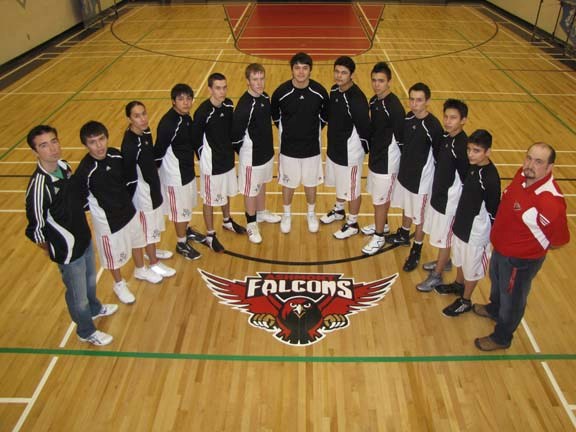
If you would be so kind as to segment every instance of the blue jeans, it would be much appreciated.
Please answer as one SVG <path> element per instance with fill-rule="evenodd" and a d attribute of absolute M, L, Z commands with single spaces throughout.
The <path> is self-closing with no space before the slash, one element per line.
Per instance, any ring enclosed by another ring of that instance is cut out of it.
<path fill-rule="evenodd" d="M 58 264 L 66 290 L 65 297 L 69 313 L 72 319 L 77 325 L 77 333 L 79 337 L 86 338 L 97 330 L 91 318 L 100 312 L 102 306 L 96 295 L 96 271 L 92 241 L 89 245 L 81 257 L 68 264 Z"/>
<path fill-rule="evenodd" d="M 510 345 L 513 338 L 513 334 L 522 320 L 527 302 L 527 298 L 531 288 L 531 283 L 543 264 L 545 257 L 537 259 L 523 259 L 504 256 L 494 250 L 490 262 L 490 276 L 491 282 L 490 303 L 485 307 L 492 317 L 497 318 L 497 323 L 493 332 L 490 336 L 493 341 L 502 345 Z"/>

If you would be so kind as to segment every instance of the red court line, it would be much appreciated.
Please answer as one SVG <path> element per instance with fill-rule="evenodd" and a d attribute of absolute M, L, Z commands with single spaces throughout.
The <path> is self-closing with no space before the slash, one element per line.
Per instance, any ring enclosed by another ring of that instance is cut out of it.
<path fill-rule="evenodd" d="M 245 17 L 241 17 L 245 10 L 245 5 L 225 6 L 232 28 L 240 21 L 246 21 L 244 25 L 240 24 L 241 30 L 235 36 L 237 49 L 248 54 L 263 56 L 269 58 L 290 58 L 296 51 L 305 51 L 314 52 L 315 58 L 332 59 L 340 55 L 357 55 L 371 48 L 373 38 L 383 10 L 383 6 L 352 4 L 256 4 Z"/>

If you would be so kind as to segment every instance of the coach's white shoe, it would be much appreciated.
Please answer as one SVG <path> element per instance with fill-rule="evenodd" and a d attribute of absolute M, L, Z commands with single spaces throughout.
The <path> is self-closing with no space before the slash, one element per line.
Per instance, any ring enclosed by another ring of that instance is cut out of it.
<path fill-rule="evenodd" d="M 162 281 L 163 277 L 155 272 L 149 268 L 144 266 L 140 268 L 135 268 L 134 275 L 136 279 L 144 280 L 154 284 L 158 283 Z"/>
<path fill-rule="evenodd" d="M 283 214 L 280 225 L 281 232 L 285 234 L 289 233 L 291 229 L 291 215 L 289 214 Z"/>
<path fill-rule="evenodd" d="M 104 346 L 109 344 L 113 341 L 113 337 L 108 334 L 98 330 L 95 331 L 95 332 L 86 338 L 81 338 L 79 335 L 78 338 L 81 342 L 87 342 L 93 345 L 98 346 Z"/>
<path fill-rule="evenodd" d="M 246 226 L 249 241 L 256 244 L 260 244 L 262 242 L 262 238 L 259 231 L 258 223 L 256 222 L 252 222 L 247 224 L 247 228 Z"/>
<path fill-rule="evenodd" d="M 278 223 L 280 222 L 282 218 L 278 215 L 272 213 L 267 210 L 262 210 L 264 211 L 258 211 L 257 214 L 257 222 L 260 223 L 264 222 L 269 223 Z"/>
<path fill-rule="evenodd" d="M 314 233 L 318 232 L 319 228 L 319 223 L 318 219 L 314 213 L 309 212 L 307 215 L 307 221 L 309 232 Z"/>
<path fill-rule="evenodd" d="M 150 266 L 150 270 L 164 278 L 165 277 L 170 277 L 175 275 L 176 274 L 176 270 L 168 266 L 167 266 L 160 262 L 158 262 L 155 264 Z"/>
<path fill-rule="evenodd" d="M 127 304 L 131 304 L 135 302 L 135 297 L 129 289 L 127 284 L 124 279 L 119 282 L 115 283 L 113 287 L 113 290 L 121 302 Z"/>
<path fill-rule="evenodd" d="M 116 304 L 102 304 L 100 311 L 95 315 L 91 317 L 94 320 L 101 317 L 109 316 L 115 313 L 118 309 L 118 305 Z"/>
<path fill-rule="evenodd" d="M 374 235 L 375 233 L 375 224 L 371 224 L 362 227 L 361 230 L 362 233 L 367 236 Z M 386 224 L 384 226 L 383 234 L 387 235 L 390 231 L 389 226 L 390 225 Z"/>

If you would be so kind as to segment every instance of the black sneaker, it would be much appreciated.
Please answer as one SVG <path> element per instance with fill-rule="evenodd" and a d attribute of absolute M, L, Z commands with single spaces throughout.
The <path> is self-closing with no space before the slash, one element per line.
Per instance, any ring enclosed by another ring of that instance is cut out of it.
<path fill-rule="evenodd" d="M 441 284 L 434 287 L 434 289 L 438 294 L 443 295 L 453 294 L 455 295 L 462 296 L 464 292 L 464 285 L 455 281 L 448 284 Z"/>
<path fill-rule="evenodd" d="M 472 310 L 472 305 L 471 301 L 460 297 L 455 300 L 452 304 L 443 309 L 443 314 L 448 317 L 455 317 Z"/>
<path fill-rule="evenodd" d="M 178 242 L 176 248 L 176 252 L 181 255 L 185 258 L 189 260 L 195 260 L 201 257 L 201 254 L 186 242 Z"/>
<path fill-rule="evenodd" d="M 415 270 L 418 265 L 420 259 L 421 253 L 422 252 L 413 248 L 412 248 L 409 255 L 404 264 L 403 269 L 405 272 L 409 272 Z"/>
<path fill-rule="evenodd" d="M 190 227 L 187 227 L 186 232 L 186 234 L 187 240 L 196 242 L 197 243 L 203 243 L 205 239 L 205 237 L 206 236 Z"/>
<path fill-rule="evenodd" d="M 386 242 L 390 244 L 406 246 L 410 245 L 409 231 L 407 231 L 401 228 L 399 228 L 395 234 L 390 235 L 386 237 Z"/>
<path fill-rule="evenodd" d="M 246 229 L 242 226 L 238 224 L 231 218 L 227 222 L 223 222 L 222 227 L 237 234 L 244 234 L 246 233 Z M 221 249 L 224 250 L 224 248 Z"/>
<path fill-rule="evenodd" d="M 215 234 L 208 234 L 205 239 L 204 244 L 214 251 L 214 252 L 221 253 L 225 250 L 224 246 L 220 243 Z"/>

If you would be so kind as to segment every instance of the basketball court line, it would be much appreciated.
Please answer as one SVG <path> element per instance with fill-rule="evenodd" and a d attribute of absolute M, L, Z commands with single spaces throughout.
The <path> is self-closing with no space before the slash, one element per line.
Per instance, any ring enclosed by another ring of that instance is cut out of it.
<path fill-rule="evenodd" d="M 262 355 L 216 354 L 184 353 L 127 351 L 89 350 L 60 349 L 17 347 L 0 347 L 0 354 L 8 354 L 53 355 L 62 356 L 103 357 L 139 359 L 199 360 L 222 361 L 308 363 L 439 363 L 454 362 L 529 361 L 576 361 L 576 353 L 555 354 L 551 353 L 509 354 L 447 355 L 413 356 L 284 356 Z"/>
<path fill-rule="evenodd" d="M 123 57 L 126 58 L 143 58 L 164 57 L 172 55 L 181 58 L 188 59 L 192 58 L 197 59 L 203 55 L 208 55 L 220 47 L 215 48 L 194 48 L 172 49 L 166 50 L 162 53 L 151 51 L 134 52 Z M 418 60 L 411 57 L 416 52 L 438 53 L 437 57 L 445 58 L 468 59 L 483 59 L 484 57 L 480 55 L 467 52 L 462 52 L 455 54 L 442 54 L 446 51 L 436 50 L 422 50 L 396 49 L 392 48 L 391 51 L 395 51 L 398 58 L 394 59 L 390 59 L 390 63 L 408 60 Z M 260 49 L 249 56 L 243 53 L 240 53 L 233 49 L 228 49 L 224 48 L 223 50 L 226 57 L 262 57 L 268 55 L 279 55 L 296 50 L 301 48 L 284 48 L 281 52 L 279 48 L 269 49 Z M 119 49 L 114 51 L 91 51 L 83 53 L 70 53 L 62 60 L 75 59 L 113 58 L 123 51 Z M 509 55 L 511 53 L 495 53 L 489 53 L 493 59 L 506 60 L 518 60 L 545 61 L 533 56 L 524 56 L 529 54 L 518 53 L 513 57 Z M 307 51 L 314 55 L 330 55 L 328 48 L 316 49 L 312 48 Z M 265 65 L 272 66 L 280 66 L 285 64 L 280 61 L 273 63 L 274 59 L 266 59 Z M 361 54 L 362 58 L 369 57 L 379 57 L 379 54 L 375 53 L 371 51 Z M 554 59 L 559 59 L 563 58 L 562 54 L 548 54 Z M 321 67 L 331 67 L 330 63 L 320 63 L 316 66 Z M 213 61 L 213 57 L 200 59 L 203 61 Z M 361 64 L 365 65 L 371 63 L 363 61 Z M 232 61 L 227 63 L 241 63 L 243 62 Z M 341 50 L 334 50 L 340 53 L 345 53 Z M 49 60 L 58 59 L 55 56 Z M 351 53 L 347 53 L 354 56 L 357 54 Z M 375 51 L 381 47 L 373 48 Z M 228 62 L 223 59 L 222 63 Z M 570 70 L 565 72 L 573 73 Z M 427 58 L 431 58 L 429 54 Z"/>

